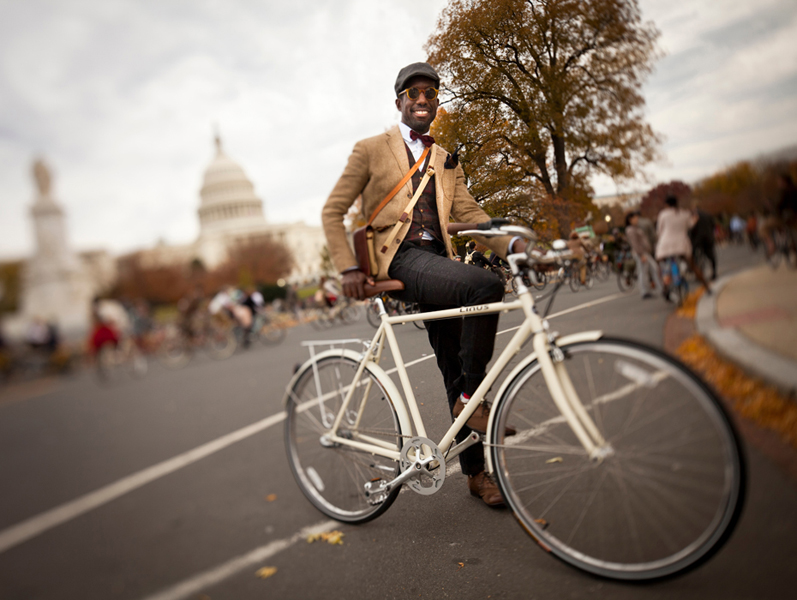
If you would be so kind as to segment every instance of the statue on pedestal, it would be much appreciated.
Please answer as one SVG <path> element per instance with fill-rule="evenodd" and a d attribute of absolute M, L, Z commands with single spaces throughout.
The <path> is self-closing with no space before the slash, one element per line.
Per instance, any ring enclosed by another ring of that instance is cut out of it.
<path fill-rule="evenodd" d="M 42 196 L 49 196 L 51 185 L 51 174 L 45 163 L 41 159 L 37 159 L 33 165 L 33 175 L 40 194 Z"/>

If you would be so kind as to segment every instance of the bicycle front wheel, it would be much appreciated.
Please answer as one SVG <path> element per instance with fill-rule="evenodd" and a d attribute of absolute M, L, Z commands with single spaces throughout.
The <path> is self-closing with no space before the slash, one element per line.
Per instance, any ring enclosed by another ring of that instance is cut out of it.
<path fill-rule="evenodd" d="M 611 273 L 609 263 L 601 260 L 595 264 L 595 278 L 600 282 L 604 282 L 608 280 Z"/>
<path fill-rule="evenodd" d="M 400 487 L 395 488 L 381 503 L 374 503 L 365 495 L 365 484 L 379 479 L 390 481 L 400 473 L 398 462 L 347 446 L 332 443 L 328 436 L 356 373 L 358 363 L 347 356 L 331 356 L 306 363 L 289 392 L 285 428 L 285 442 L 291 469 L 298 484 L 304 494 L 316 508 L 329 517 L 345 523 L 361 523 L 376 518 L 390 506 L 398 495 Z M 345 438 L 377 444 L 400 452 L 403 443 L 399 421 L 391 399 L 379 380 L 367 368 L 356 383 L 353 397 L 343 417 L 338 435 Z"/>
<path fill-rule="evenodd" d="M 502 493 L 522 525 L 547 551 L 584 571 L 615 579 L 638 580 L 652 579 L 684 571 L 704 561 L 725 542 L 737 522 L 743 502 L 745 479 L 741 450 L 729 419 L 715 396 L 701 380 L 673 358 L 636 343 L 621 340 L 604 339 L 563 347 L 566 368 L 577 395 L 605 441 L 602 460 L 591 459 L 554 403 L 536 360 L 513 380 L 497 404 L 492 433 L 492 461 Z M 517 435 L 504 439 L 505 427 L 510 423 L 517 428 Z"/>
<path fill-rule="evenodd" d="M 570 270 L 567 275 L 570 288 L 573 292 L 578 292 L 580 286 L 580 282 L 579 275 L 577 270 Z"/>

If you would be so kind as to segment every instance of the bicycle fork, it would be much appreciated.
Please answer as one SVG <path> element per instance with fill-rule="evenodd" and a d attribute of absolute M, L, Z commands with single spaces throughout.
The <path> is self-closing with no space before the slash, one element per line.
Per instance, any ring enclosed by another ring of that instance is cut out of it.
<path fill-rule="evenodd" d="M 578 396 L 565 366 L 563 351 L 553 341 L 549 344 L 546 335 L 541 333 L 534 336 L 532 343 L 544 378 L 555 404 L 584 448 L 591 460 L 599 461 L 613 454 L 613 450 L 603 437 Z"/>

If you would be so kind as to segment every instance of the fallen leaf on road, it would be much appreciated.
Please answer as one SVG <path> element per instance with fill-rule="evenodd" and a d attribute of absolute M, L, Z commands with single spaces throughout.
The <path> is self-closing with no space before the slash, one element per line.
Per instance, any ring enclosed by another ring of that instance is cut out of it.
<path fill-rule="evenodd" d="M 258 577 L 262 579 L 266 579 L 274 575 L 277 571 L 277 567 L 263 567 L 254 574 Z"/>
<path fill-rule="evenodd" d="M 463 562 L 459 562 L 457 563 L 458 565 L 458 570 L 464 567 L 465 566 Z"/>
<path fill-rule="evenodd" d="M 312 543 L 316 541 L 325 541 L 332 545 L 343 545 L 342 537 L 345 535 L 341 531 L 335 530 L 334 531 L 328 532 L 319 533 L 308 536 L 307 541 L 308 543 Z"/>
<path fill-rule="evenodd" d="M 277 499 L 277 495 L 273 493 L 272 493 L 270 494 L 269 494 L 265 497 L 266 501 L 271 502 L 275 501 Z"/>
<path fill-rule="evenodd" d="M 562 457 L 555 457 L 546 461 L 546 464 L 556 463 L 560 463 L 564 461 L 563 460 Z"/>

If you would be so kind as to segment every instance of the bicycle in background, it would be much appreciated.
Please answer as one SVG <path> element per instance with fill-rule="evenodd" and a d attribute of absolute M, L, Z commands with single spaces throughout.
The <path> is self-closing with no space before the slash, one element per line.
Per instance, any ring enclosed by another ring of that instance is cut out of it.
<path fill-rule="evenodd" d="M 664 288 L 664 297 L 674 302 L 678 307 L 682 306 L 689 292 L 689 287 L 686 275 L 689 270 L 685 261 L 680 257 L 667 257 L 661 262 L 662 268 L 662 281 Z"/>

